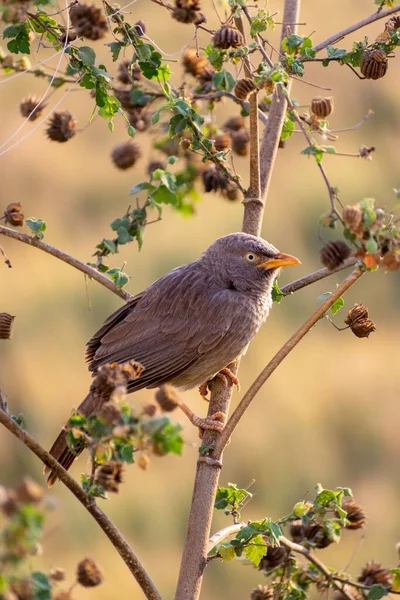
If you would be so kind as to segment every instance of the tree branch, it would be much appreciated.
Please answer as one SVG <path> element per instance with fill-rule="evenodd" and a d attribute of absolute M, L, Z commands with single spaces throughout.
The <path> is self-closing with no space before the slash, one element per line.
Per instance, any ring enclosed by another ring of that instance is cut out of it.
<path fill-rule="evenodd" d="M 0 225 L 0 234 L 19 241 L 41 250 L 59 259 L 80 271 L 92 279 L 96 281 L 126 301 L 131 300 L 134 296 L 125 290 L 116 287 L 112 280 L 92 267 L 84 263 L 62 251 L 42 241 L 37 238 L 2 225 Z"/>
<path fill-rule="evenodd" d="M 311 329 L 325 314 L 339 297 L 344 293 L 364 274 L 359 268 L 356 268 L 337 288 L 327 299 L 320 304 L 318 308 L 291 337 L 277 353 L 263 370 L 250 387 L 231 416 L 224 429 L 218 439 L 213 453 L 213 457 L 218 460 L 236 427 L 258 392 L 267 380 L 286 357 L 296 346 Z"/>
<path fill-rule="evenodd" d="M 160 594 L 143 566 L 125 539 L 120 532 L 101 509 L 96 505 L 95 500 L 86 494 L 79 485 L 59 463 L 29 434 L 25 431 L 14 421 L 10 415 L 0 408 L 0 423 L 6 428 L 30 450 L 48 467 L 57 474 L 57 476 L 93 517 L 116 549 L 134 577 L 144 593 L 145 597 L 149 600 L 162 600 Z"/>
<path fill-rule="evenodd" d="M 318 53 L 329 45 L 331 45 L 335 43 L 354 32 L 374 22 L 387 17 L 395 13 L 400 11 L 400 3 L 394 7 L 385 11 L 377 12 L 366 18 L 342 30 L 331 36 L 325 40 L 314 46 L 313 50 Z M 312 61 L 314 59 L 309 59 L 305 58 L 304 62 L 308 60 Z"/>
<path fill-rule="evenodd" d="M 294 281 L 282 287 L 281 291 L 284 295 L 288 295 L 293 293 L 305 287 L 352 266 L 354 266 L 358 262 L 358 258 L 352 257 L 344 261 L 342 265 L 333 270 L 330 270 L 326 268 L 322 268 L 316 271 Z"/>

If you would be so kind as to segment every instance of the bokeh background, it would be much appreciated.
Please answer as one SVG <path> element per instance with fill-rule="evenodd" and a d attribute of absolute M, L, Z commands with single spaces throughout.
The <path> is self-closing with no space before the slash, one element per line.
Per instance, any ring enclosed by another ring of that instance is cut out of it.
<path fill-rule="evenodd" d="M 364 561 L 372 558 L 395 566 L 398 560 L 394 545 L 400 538 L 399 505 L 400 485 L 399 320 L 400 274 L 379 272 L 368 275 L 346 294 L 346 307 L 362 300 L 369 308 L 378 330 L 368 339 L 358 339 L 348 331 L 339 333 L 325 320 L 319 323 L 270 379 L 248 411 L 227 450 L 220 485 L 233 481 L 243 488 L 254 480 L 251 490 L 255 496 L 242 515 L 246 519 L 284 516 L 299 499 L 311 496 L 318 481 L 326 487 L 349 486 L 370 517 L 366 532 L 345 533 L 343 543 L 320 552 L 323 559 L 336 568 L 344 568 L 353 555 L 350 570 L 356 575 Z M 10 269 L 0 263 L 0 310 L 17 315 L 12 341 L 0 341 L 0 388 L 7 394 L 13 414 L 24 413 L 30 432 L 47 448 L 73 407 L 79 404 L 90 382 L 83 356 L 86 341 L 121 300 L 94 282 L 89 283 L 90 306 L 83 276 L 70 267 L 35 249 L 2 237 L 1 241 L 14 266 Z M 147 161 L 152 156 L 151 135 L 137 135 L 144 156 L 132 170 L 119 173 L 109 160 L 113 144 L 126 139 L 125 125 L 118 118 L 112 135 L 102 119 L 95 119 L 91 125 L 65 145 L 48 142 L 41 127 L 1 157 L 0 210 L 12 201 L 21 201 L 25 215 L 44 218 L 47 223 L 46 241 L 87 262 L 97 242 L 109 235 L 109 222 L 124 213 L 130 202 L 128 190 L 144 177 Z M 385 79 L 361 82 L 349 69 L 333 63 L 327 70 L 320 65 L 307 65 L 305 79 L 332 88 L 336 108 L 330 122 L 333 129 L 357 124 L 371 108 L 376 115 L 357 130 L 341 134 L 336 146 L 341 152 L 357 152 L 361 144 L 377 146 L 371 162 L 337 156 L 323 158 L 333 186 L 339 186 L 343 203 L 354 203 L 364 197 L 375 197 L 379 205 L 390 210 L 395 202 L 393 188 L 400 187 L 398 164 L 400 124 L 399 95 L 400 60 L 392 58 Z M 154 458 L 147 473 L 134 466 L 127 468 L 122 492 L 101 504 L 132 544 L 166 598 L 173 597 L 186 525 L 198 447 L 197 432 L 177 413 L 184 427 L 184 456 Z M 319 268 L 318 218 L 329 209 L 327 192 L 313 160 L 299 154 L 306 141 L 296 134 L 278 156 L 261 234 L 280 249 L 301 257 L 303 266 L 283 272 L 281 284 Z M 141 252 L 132 243 L 113 258 L 116 267 L 127 261 L 131 293 L 139 292 L 163 273 L 198 256 L 215 238 L 241 228 L 242 206 L 208 194 L 196 206 L 196 216 L 186 219 L 166 208 L 162 221 L 147 228 Z M 77 561 L 87 555 L 97 559 L 105 568 L 106 582 L 94 591 L 80 590 L 76 597 L 102 599 L 119 597 L 142 598 L 140 591 L 109 542 L 69 492 L 58 484 L 49 493 L 55 508 L 49 513 L 43 554 L 34 565 L 66 567 L 72 579 Z M 335 287 L 343 273 L 303 290 L 273 308 L 272 314 L 243 360 L 240 375 L 243 393 L 273 354 L 314 309 L 318 295 Z M 177 81 L 181 76 L 180 54 L 184 46 L 193 44 L 192 28 L 171 20 L 164 9 L 146 0 L 138 0 L 127 8 L 129 21 L 145 20 L 148 34 L 167 55 Z M 303 2 L 300 33 L 312 35 L 316 42 L 375 11 L 373 1 L 326 0 L 322 2 Z M 207 570 L 202 597 L 208 600 L 248 598 L 251 588 L 263 581 L 263 575 L 248 565 L 213 562 Z M 0 78 L 0 142 L 5 141 L 21 124 L 18 106 L 23 95 L 43 93 L 45 84 L 26 75 L 8 82 Z M 0 430 L 1 457 L 0 484 L 13 487 L 27 473 L 42 483 L 41 464 L 6 431 Z M 62 101 L 62 107 L 70 109 L 84 129 L 94 106 L 86 91 L 73 91 Z M 321 91 L 297 81 L 292 93 L 303 105 Z M 204 415 L 206 408 L 195 390 L 184 397 L 196 413 Z M 383 21 L 357 33 L 354 39 L 376 35 L 384 29 Z M 227 102 L 216 111 L 219 121 L 239 109 Z M 219 24 L 210 1 L 202 0 L 212 28 Z M 235 158 L 235 166 L 247 181 L 248 160 Z M 141 392 L 131 398 L 133 403 L 149 400 L 153 392 Z M 213 530 L 228 524 L 227 516 L 216 514 Z M 71 470 L 77 478 L 85 467 L 84 457 Z M 282 2 L 271 1 L 270 10 L 282 12 Z M 100 41 L 95 48 L 99 57 L 107 50 Z M 50 106 L 66 92 L 62 87 L 52 98 Z M 199 35 L 200 46 L 208 44 L 207 34 Z M 13 142 L 33 128 L 28 123 Z M 334 320 L 341 326 L 345 312 Z M 339 45 L 350 48 L 350 37 Z M 103 60 L 112 65 L 108 53 Z M 276 32 L 270 39 L 277 44 Z"/>

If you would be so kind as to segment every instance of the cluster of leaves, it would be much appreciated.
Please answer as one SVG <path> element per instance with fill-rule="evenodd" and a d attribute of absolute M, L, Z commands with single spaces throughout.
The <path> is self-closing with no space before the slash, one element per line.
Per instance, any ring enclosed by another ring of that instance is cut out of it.
<path fill-rule="evenodd" d="M 0 597 L 6 599 L 16 598 L 23 600 L 67 600 L 71 598 L 68 591 L 59 590 L 60 583 L 66 578 L 64 570 L 60 568 L 53 568 L 48 572 L 32 569 L 32 562 L 35 556 L 41 554 L 41 542 L 44 532 L 45 513 L 48 507 L 43 489 L 30 478 L 25 478 L 15 489 L 6 489 L 0 486 Z M 93 561 L 87 559 L 78 564 L 76 576 L 76 582 L 88 588 L 101 582 L 100 573 Z M 87 576 L 92 574 L 96 571 L 97 579 L 91 578 Z M 92 568 L 90 573 L 87 568 L 89 561 Z"/>
<path fill-rule="evenodd" d="M 220 558 L 224 561 L 229 561 L 235 558 L 248 561 L 263 571 L 268 581 L 268 586 L 258 586 L 259 596 L 254 592 L 254 598 L 267 598 L 278 597 L 284 600 L 306 600 L 314 587 L 317 592 L 327 591 L 332 585 L 332 579 L 326 577 L 327 567 L 324 573 L 312 559 L 314 549 L 324 549 L 332 543 L 339 543 L 344 530 L 354 530 L 364 526 L 365 518 L 364 510 L 355 503 L 350 488 L 325 489 L 318 483 L 315 498 L 310 501 L 301 501 L 295 504 L 290 514 L 275 522 L 268 518 L 243 523 L 234 538 L 216 545 L 209 553 L 209 560 Z M 387 569 L 372 561 L 365 566 L 357 582 L 354 582 L 349 574 L 328 569 L 332 576 L 336 576 L 347 582 L 349 587 L 353 585 L 358 599 L 367 598 L 377 600 L 400 588 L 399 568 Z M 246 490 L 238 488 L 235 484 L 228 484 L 228 488 L 218 488 L 214 507 L 237 519 L 239 509 L 251 499 L 251 494 Z M 285 529 L 289 531 L 285 537 Z M 262 590 L 266 596 L 261 595 Z"/>

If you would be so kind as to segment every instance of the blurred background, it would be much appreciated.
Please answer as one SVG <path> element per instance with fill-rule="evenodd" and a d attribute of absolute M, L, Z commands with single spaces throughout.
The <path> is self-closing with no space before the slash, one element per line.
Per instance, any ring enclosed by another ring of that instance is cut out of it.
<path fill-rule="evenodd" d="M 400 488 L 399 464 L 400 442 L 399 368 L 400 274 L 379 272 L 367 275 L 345 295 L 346 308 L 359 301 L 367 305 L 378 330 L 368 339 L 358 339 L 349 331 L 337 332 L 327 320 L 320 322 L 270 379 L 248 411 L 225 454 L 221 485 L 231 481 L 244 488 L 254 479 L 251 489 L 254 497 L 241 516 L 245 519 L 284 516 L 300 498 L 313 497 L 313 488 L 318 481 L 326 487 L 349 486 L 370 517 L 366 531 L 344 532 L 344 542 L 320 552 L 323 560 L 341 570 L 354 557 L 349 571 L 357 574 L 365 560 L 375 559 L 395 567 L 398 561 L 394 545 L 400 538 L 399 502 Z M 0 241 L 13 264 L 12 270 L 0 263 L 0 310 L 17 316 L 12 341 L 0 341 L 0 387 L 8 396 L 11 412 L 25 414 L 29 431 L 47 448 L 72 410 L 85 395 L 90 382 L 84 359 L 85 343 L 122 300 L 94 282 L 88 282 L 89 306 L 84 278 L 78 271 L 35 249 L 2 237 Z M 99 240 L 110 235 L 109 222 L 124 213 L 130 203 L 129 189 L 144 178 L 148 159 L 155 156 L 150 133 L 137 134 L 143 157 L 130 171 L 117 171 L 110 159 L 111 147 L 127 138 L 125 123 L 117 118 L 114 134 L 108 131 L 106 122 L 99 118 L 65 145 L 48 142 L 41 127 L 1 157 L 0 213 L 10 202 L 21 202 L 25 215 L 47 220 L 46 241 L 87 262 Z M 400 187 L 399 162 L 400 117 L 398 88 L 400 59 L 391 58 L 387 75 L 379 81 L 361 81 L 347 68 L 332 63 L 329 68 L 307 64 L 305 79 L 332 88 L 336 108 L 330 119 L 331 128 L 345 128 L 358 123 L 371 108 L 376 114 L 360 128 L 340 135 L 337 151 L 357 153 L 361 144 L 376 147 L 372 162 L 330 155 L 323 158 L 332 185 L 338 187 L 343 204 L 355 203 L 364 197 L 375 197 L 378 205 L 390 210 L 396 200 L 392 189 Z M 171 598 L 176 583 L 189 508 L 198 447 L 197 431 L 178 413 L 175 418 L 183 423 L 185 444 L 182 457 L 153 458 L 147 473 L 134 466 L 127 469 L 121 493 L 101 504 L 149 569 L 165 598 Z M 281 250 L 301 257 L 302 267 L 284 270 L 281 285 L 319 268 L 318 219 L 330 207 L 327 192 L 314 160 L 298 153 L 307 143 L 296 133 L 279 152 L 261 234 Z M 242 205 L 208 194 L 197 203 L 195 217 L 185 218 L 166 207 L 162 221 L 147 227 L 142 251 L 131 243 L 112 259 L 113 267 L 127 261 L 128 291 L 136 294 L 173 267 L 196 258 L 216 237 L 241 229 Z M 102 563 L 107 579 L 95 592 L 79 590 L 79 597 L 114 598 L 116 581 L 119 597 L 142 598 L 141 592 L 107 539 L 75 499 L 60 483 L 48 494 L 55 506 L 48 517 L 43 556 L 35 560 L 35 564 L 66 567 L 72 579 L 77 561 L 88 555 Z M 234 405 L 267 362 L 314 308 L 319 294 L 333 289 L 343 273 L 300 291 L 276 306 L 242 362 L 240 375 L 242 392 L 234 394 Z M 193 28 L 174 22 L 161 7 L 146 0 L 138 0 L 127 8 L 129 21 L 145 20 L 148 34 L 168 56 L 176 82 L 181 78 L 180 52 L 185 45 L 193 45 Z M 299 32 L 319 41 L 376 10 L 373 1 L 326 0 L 322 2 L 304 2 Z M 215 560 L 207 569 L 202 597 L 208 600 L 248 598 L 251 589 L 263 580 L 262 573 L 236 562 L 222 564 Z M 2 143 L 20 126 L 19 101 L 28 94 L 42 94 L 46 83 L 27 74 L 8 82 L 0 78 L 0 130 Z M 25 473 L 44 483 L 39 462 L 6 431 L 0 430 L 1 456 L 0 483 L 8 488 L 17 484 Z M 75 90 L 60 105 L 70 110 L 84 129 L 94 107 L 86 90 Z M 296 80 L 292 95 L 304 105 L 321 91 Z M 383 20 L 338 44 L 347 48 L 367 34 L 372 39 L 383 30 Z M 205 414 L 207 408 L 194 390 L 184 398 L 197 414 Z M 238 114 L 238 107 L 226 102 L 215 112 L 221 123 L 228 114 Z M 219 26 L 211 2 L 202 0 L 211 28 Z M 235 157 L 235 166 L 247 182 L 248 160 Z M 148 401 L 154 393 L 145 391 L 130 397 L 133 403 Z M 213 531 L 229 523 L 228 518 L 216 513 Z M 82 457 L 71 470 L 77 478 L 86 466 Z M 283 2 L 270 1 L 269 10 L 282 12 Z M 99 58 L 106 50 L 102 40 L 95 45 Z M 200 47 L 208 44 L 208 35 L 203 32 L 199 37 Z M 34 128 L 29 122 L 13 141 Z M 50 106 L 66 91 L 62 87 L 51 99 Z M 341 327 L 345 310 L 334 319 Z M 108 52 L 103 60 L 112 69 Z M 277 31 L 270 38 L 277 45 Z"/>

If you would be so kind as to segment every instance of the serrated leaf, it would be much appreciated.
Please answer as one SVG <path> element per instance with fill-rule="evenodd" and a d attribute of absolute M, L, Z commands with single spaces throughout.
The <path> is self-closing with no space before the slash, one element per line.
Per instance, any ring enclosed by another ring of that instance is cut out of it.
<path fill-rule="evenodd" d="M 344 305 L 344 301 L 342 297 L 339 297 L 334 303 L 331 308 L 331 311 L 333 315 L 337 314 L 343 307 Z"/>
<path fill-rule="evenodd" d="M 267 553 L 267 547 L 266 543 L 261 535 L 256 535 L 251 541 L 251 542 L 244 547 L 244 553 L 245 557 L 253 563 L 257 567 L 258 567 L 262 559 Z"/>
<path fill-rule="evenodd" d="M 218 552 L 221 557 L 224 561 L 229 561 L 235 558 L 236 555 L 234 546 L 229 545 L 223 545 L 219 547 Z"/>

